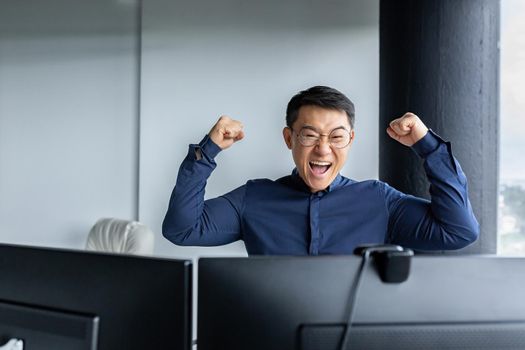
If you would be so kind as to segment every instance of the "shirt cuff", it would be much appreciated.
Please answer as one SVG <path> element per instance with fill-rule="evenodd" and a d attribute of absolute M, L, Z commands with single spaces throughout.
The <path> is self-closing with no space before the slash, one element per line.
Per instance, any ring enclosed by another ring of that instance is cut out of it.
<path fill-rule="evenodd" d="M 446 142 L 440 138 L 436 133 L 429 129 L 426 135 L 412 146 L 412 148 L 420 157 L 424 158 L 437 149 L 441 143 L 445 143 Z"/>
<path fill-rule="evenodd" d="M 221 148 L 213 142 L 209 136 L 210 135 L 206 135 L 199 143 L 197 147 L 201 150 L 201 151 L 208 159 L 213 160 L 221 150 Z"/>

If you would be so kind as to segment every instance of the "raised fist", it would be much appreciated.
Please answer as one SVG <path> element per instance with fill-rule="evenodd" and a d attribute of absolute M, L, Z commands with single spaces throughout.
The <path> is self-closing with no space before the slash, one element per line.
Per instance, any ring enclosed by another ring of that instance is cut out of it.
<path fill-rule="evenodd" d="M 390 122 L 389 126 L 386 131 L 388 135 L 402 144 L 406 146 L 410 147 L 425 136 L 428 131 L 428 129 L 420 119 L 418 116 L 409 112 L 404 114 L 401 118 L 396 119 Z"/>
<path fill-rule="evenodd" d="M 213 142 L 219 146 L 223 150 L 229 147 L 234 143 L 244 138 L 243 126 L 241 122 L 236 120 L 231 119 L 230 116 L 222 115 L 217 122 L 212 128 L 209 133 L 209 136 Z"/>

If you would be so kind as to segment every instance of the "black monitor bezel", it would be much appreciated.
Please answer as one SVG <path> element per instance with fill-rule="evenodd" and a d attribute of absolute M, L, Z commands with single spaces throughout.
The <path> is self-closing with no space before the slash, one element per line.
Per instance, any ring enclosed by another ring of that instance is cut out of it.
<path fill-rule="evenodd" d="M 55 248 L 0 244 L 0 274 L 3 282 L 0 286 L 0 300 L 72 312 L 96 315 L 100 317 L 98 350 L 107 350 L 119 348 L 134 349 L 142 349 L 149 346 L 170 346 L 186 350 L 190 350 L 192 345 L 192 260 L 172 259 Z"/>

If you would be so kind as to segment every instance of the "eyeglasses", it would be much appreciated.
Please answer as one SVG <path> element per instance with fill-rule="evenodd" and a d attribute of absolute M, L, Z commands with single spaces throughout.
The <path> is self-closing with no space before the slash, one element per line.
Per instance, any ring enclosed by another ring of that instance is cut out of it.
<path fill-rule="evenodd" d="M 349 131 L 343 128 L 338 128 L 333 130 L 328 134 L 322 134 L 311 128 L 303 127 L 297 134 L 299 141 L 302 145 L 306 147 L 310 147 L 319 144 L 320 140 L 322 136 L 328 136 L 328 143 L 332 146 L 339 149 L 344 148 L 349 145 L 351 140 L 351 136 Z M 291 127 L 290 129 L 295 132 Z"/>

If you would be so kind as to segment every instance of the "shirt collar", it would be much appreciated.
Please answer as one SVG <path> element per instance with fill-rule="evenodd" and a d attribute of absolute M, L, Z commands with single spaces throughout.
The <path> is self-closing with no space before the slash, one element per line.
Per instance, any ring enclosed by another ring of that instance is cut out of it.
<path fill-rule="evenodd" d="M 292 180 L 293 184 L 297 186 L 298 188 L 299 189 L 310 193 L 310 189 L 299 175 L 299 174 L 296 168 L 294 168 L 291 175 Z M 331 184 L 324 190 L 320 192 L 330 192 L 335 190 L 339 188 L 343 185 L 343 177 L 339 174 L 338 174 Z"/>

